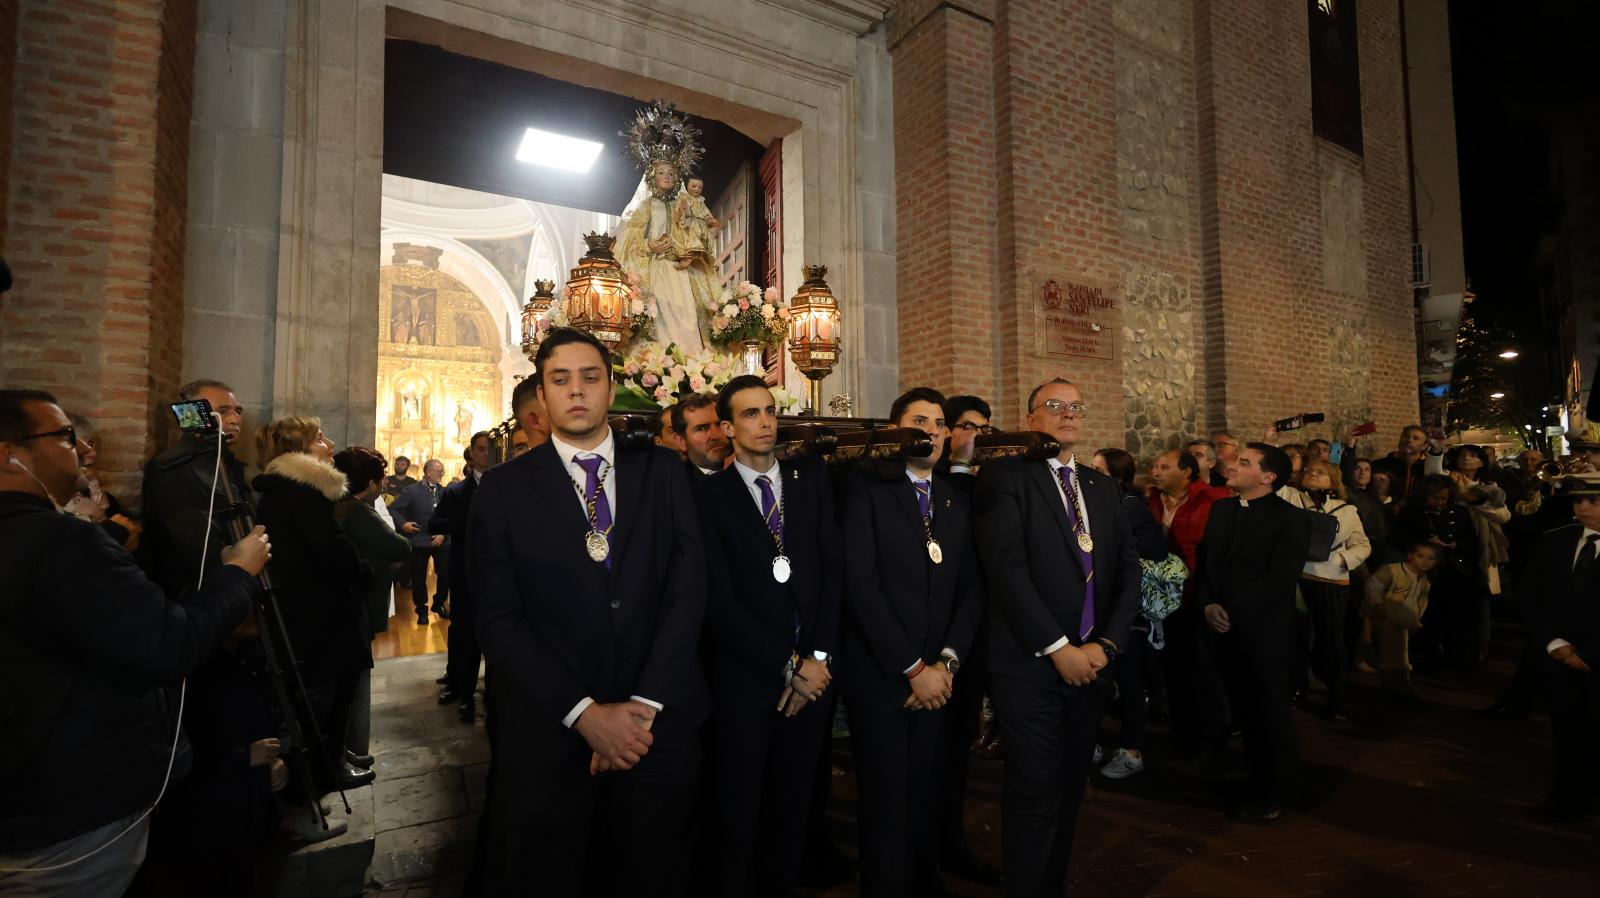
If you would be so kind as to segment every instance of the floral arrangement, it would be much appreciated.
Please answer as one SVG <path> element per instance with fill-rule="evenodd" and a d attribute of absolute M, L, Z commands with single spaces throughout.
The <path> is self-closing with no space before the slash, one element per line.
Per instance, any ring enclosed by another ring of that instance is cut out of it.
<path fill-rule="evenodd" d="M 629 333 L 629 339 L 636 343 L 648 343 L 654 339 L 658 308 L 654 294 L 646 294 L 641 291 L 639 276 L 630 274 L 627 278 L 626 318 L 625 323 Z"/>
<path fill-rule="evenodd" d="M 615 366 L 613 371 L 618 387 L 614 407 L 641 410 L 650 410 L 667 407 L 684 396 L 716 391 L 741 372 L 741 366 L 737 357 L 711 352 L 686 354 L 674 344 L 663 350 L 652 344 L 644 344 Z M 788 411 L 799 404 L 800 398 L 781 387 L 771 387 L 780 412 Z"/>
<path fill-rule="evenodd" d="M 756 342 L 766 346 L 779 345 L 787 334 L 789 313 L 775 288 L 769 286 L 765 291 L 751 282 L 742 282 L 731 288 L 725 288 L 721 296 L 707 305 L 711 313 L 710 334 L 713 343 L 729 347 L 747 342 Z"/>

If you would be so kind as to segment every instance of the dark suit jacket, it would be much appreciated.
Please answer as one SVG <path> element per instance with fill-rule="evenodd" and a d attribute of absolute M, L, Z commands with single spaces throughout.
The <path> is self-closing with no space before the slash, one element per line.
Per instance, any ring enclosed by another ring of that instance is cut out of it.
<path fill-rule="evenodd" d="M 780 464 L 784 495 L 785 552 L 793 568 L 788 583 L 776 583 L 770 569 L 777 550 L 769 530 L 738 471 L 732 466 L 697 483 L 696 492 L 706 544 L 709 597 L 707 619 L 708 655 L 713 667 L 713 685 L 720 698 L 757 692 L 770 712 L 781 690 L 783 669 L 793 651 L 807 658 L 815 651 L 837 653 L 844 563 L 843 543 L 834 511 L 833 490 L 826 464 L 819 455 Z M 794 632 L 794 615 L 797 609 L 802 622 L 797 647 Z"/>
<path fill-rule="evenodd" d="M 390 511 L 398 529 L 408 522 L 417 524 L 420 529 L 416 533 L 405 534 L 414 547 L 427 547 L 431 540 L 429 523 L 436 510 L 429 484 L 424 480 L 406 487 L 390 506 Z M 448 488 L 442 484 L 438 487 L 441 491 L 440 501 L 443 502 L 443 491 Z"/>
<path fill-rule="evenodd" d="M 925 532 L 915 490 L 901 465 L 852 471 L 845 476 L 846 618 L 839 661 L 841 684 L 848 680 L 853 688 L 887 691 L 902 700 L 910 691 L 902 672 L 919 660 L 932 664 L 947 646 L 963 660 L 968 657 L 982 612 L 983 596 L 973 540 L 970 496 L 941 474 L 932 475 L 932 530 L 944 553 L 943 564 L 933 564 L 927 553 Z"/>
<path fill-rule="evenodd" d="M 1582 580 L 1573 576 L 1572 570 L 1583 528 L 1575 524 L 1552 530 L 1542 535 L 1532 548 L 1532 553 L 1517 585 L 1519 603 L 1526 611 L 1534 640 L 1542 653 L 1551 640 L 1559 638 L 1571 643 L 1579 656 L 1593 668 L 1600 662 L 1600 576 L 1593 574 Z"/>
<path fill-rule="evenodd" d="M 697 649 L 705 608 L 704 558 L 699 525 L 685 475 L 675 454 L 659 447 L 615 453 L 616 515 L 611 537 L 611 569 L 590 559 L 583 546 L 589 523 L 553 443 L 547 443 L 486 472 L 470 511 L 468 559 L 482 651 L 494 666 L 498 748 L 511 758 L 528 751 L 543 759 L 570 751 L 577 736 L 562 726 L 562 720 L 585 696 L 606 704 L 637 695 L 664 704 L 664 714 L 681 714 L 693 725 L 702 720 L 710 708 Z"/>
<path fill-rule="evenodd" d="M 1216 501 L 1211 508 L 1204 535 L 1196 551 L 1195 600 L 1199 608 L 1218 603 L 1228 611 L 1232 635 L 1257 638 L 1288 650 L 1297 584 L 1309 550 L 1309 517 L 1273 493 L 1251 501 L 1247 518 L 1242 520 L 1240 499 L 1234 496 Z"/>
<path fill-rule="evenodd" d="M 1020 459 L 985 463 L 977 480 L 977 547 L 987 582 L 990 605 L 990 669 L 996 673 L 1057 677 L 1051 661 L 1034 655 L 1063 636 L 1078 646 L 1086 583 L 1057 481 L 1047 462 Z M 1140 565 L 1119 487 L 1109 478 L 1079 464 L 1076 469 L 1092 535 L 1095 582 L 1095 628 L 1090 638 L 1107 637 L 1122 648 L 1129 644 L 1132 621 L 1140 608 Z"/>
<path fill-rule="evenodd" d="M 464 597 L 471 599 L 471 574 L 468 562 L 468 527 L 470 508 L 480 482 L 469 474 L 460 481 L 445 488 L 444 492 L 424 528 L 429 535 L 446 535 L 449 549 L 450 590 L 453 603 Z"/>

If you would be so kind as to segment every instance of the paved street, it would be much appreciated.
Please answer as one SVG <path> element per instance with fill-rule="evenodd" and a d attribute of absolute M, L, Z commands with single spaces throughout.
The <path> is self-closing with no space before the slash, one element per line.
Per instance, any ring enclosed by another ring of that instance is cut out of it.
<path fill-rule="evenodd" d="M 1123 786 L 1097 780 L 1081 821 L 1069 895 L 1113 898 L 1204 895 L 1255 896 L 1311 895 L 1380 898 L 1457 895 L 1600 896 L 1600 827 L 1566 829 L 1544 823 L 1533 811 L 1542 798 L 1549 746 L 1548 726 L 1541 717 L 1525 723 L 1488 722 L 1472 714 L 1504 681 L 1509 672 L 1510 646 L 1496 645 L 1500 658 L 1488 674 L 1469 684 L 1424 678 L 1419 684 L 1429 704 L 1410 709 L 1380 697 L 1366 677 L 1353 680 L 1353 722 L 1335 725 L 1304 711 L 1296 715 L 1307 768 L 1307 812 L 1273 828 L 1230 823 L 1221 816 L 1224 786 L 1193 780 L 1167 752 L 1164 727 L 1153 727 L 1149 768 Z M 439 846 L 410 858 L 419 877 L 368 893 L 388 898 L 452 898 L 460 893 L 465 846 Z M 969 793 L 969 833 L 978 852 L 997 859 L 1000 762 L 977 762 Z M 853 855 L 854 778 L 842 770 L 836 776 L 831 822 L 836 842 Z M 443 740 L 445 759 L 460 753 L 459 726 L 446 726 L 453 709 L 428 709 L 420 699 L 406 710 L 412 721 L 437 713 L 435 725 L 414 730 L 421 738 Z M 430 683 L 436 667 L 414 658 L 379 664 L 393 691 L 402 666 Z M 806 893 L 821 898 L 845 898 L 859 893 L 854 884 Z M 951 880 L 957 894 L 994 897 L 1000 894 Z M 440 747 L 418 745 L 411 750 L 425 754 L 441 752 Z M 457 816 L 450 831 L 469 833 Z M 849 769 L 848 751 L 840 751 L 840 766 Z M 387 855 L 381 834 L 377 864 Z M 391 857 L 386 877 L 398 870 Z"/>

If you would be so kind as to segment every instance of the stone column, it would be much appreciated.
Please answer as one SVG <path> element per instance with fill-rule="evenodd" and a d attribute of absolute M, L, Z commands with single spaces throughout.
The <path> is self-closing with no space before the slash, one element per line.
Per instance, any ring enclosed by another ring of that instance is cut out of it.
<path fill-rule="evenodd" d="M 136 496 L 141 463 L 172 430 L 166 405 L 179 383 L 181 352 L 188 142 L 196 27 L 196 0 L 136 0 L 63 9 L 42 0 L 27 0 L 19 5 L 12 96 L 12 149 L 6 199 L 9 222 L 5 253 L 19 280 L 0 310 L 0 384 L 51 389 L 68 409 L 94 418 L 101 434 L 100 466 L 110 489 L 129 501 Z"/>

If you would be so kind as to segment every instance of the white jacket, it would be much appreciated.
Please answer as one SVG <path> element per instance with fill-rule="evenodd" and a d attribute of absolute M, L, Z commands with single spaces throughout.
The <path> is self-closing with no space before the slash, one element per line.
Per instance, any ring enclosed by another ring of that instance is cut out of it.
<path fill-rule="evenodd" d="M 1303 575 L 1329 581 L 1348 581 L 1352 570 L 1360 566 L 1372 553 L 1372 545 L 1365 533 L 1355 506 L 1343 500 L 1330 497 L 1322 512 L 1332 514 L 1339 525 L 1329 557 L 1325 562 L 1308 561 L 1303 567 Z M 1298 489 L 1287 489 L 1278 493 L 1286 501 L 1301 508 L 1315 510 L 1313 502 L 1306 493 Z"/>

